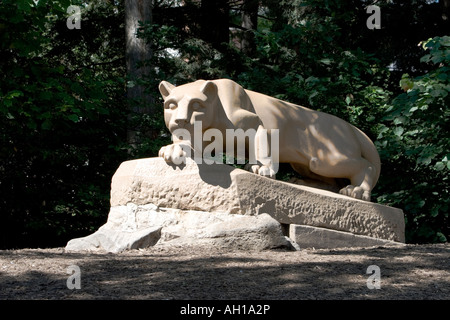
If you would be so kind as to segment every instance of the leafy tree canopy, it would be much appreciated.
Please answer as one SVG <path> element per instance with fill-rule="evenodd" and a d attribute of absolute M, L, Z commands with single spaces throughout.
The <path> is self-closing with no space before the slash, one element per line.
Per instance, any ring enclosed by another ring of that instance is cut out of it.
<path fill-rule="evenodd" d="M 141 24 L 136 34 L 151 45 L 152 59 L 140 62 L 150 67 L 150 74 L 132 82 L 126 75 L 125 57 L 124 0 L 2 0 L 0 5 L 0 211 L 2 222 L 0 229 L 0 247 L 59 246 L 74 237 L 89 234 L 105 222 L 109 207 L 110 179 L 119 164 L 129 158 L 156 156 L 158 149 L 171 141 L 164 125 L 162 107 L 151 114 L 132 114 L 127 106 L 126 88 L 143 83 L 157 106 L 162 103 L 157 87 L 161 79 L 181 84 L 198 79 L 230 78 L 250 89 L 339 116 L 365 131 L 376 143 L 382 159 L 382 175 L 374 194 L 374 201 L 404 209 L 407 225 L 406 233 L 408 242 L 444 242 L 450 238 L 448 177 L 449 169 L 449 71 L 450 47 L 448 34 L 450 17 L 446 1 L 431 2 L 426 0 L 377 2 L 381 10 L 381 29 L 369 30 L 366 26 L 368 1 L 308 0 L 188 0 L 154 0 L 152 22 Z M 136 150 L 131 150 L 125 140 L 131 118 L 141 128 L 149 127 L 157 135 L 143 140 Z M 69 5 L 77 5 L 81 10 L 81 29 L 68 29 L 67 22 Z"/>

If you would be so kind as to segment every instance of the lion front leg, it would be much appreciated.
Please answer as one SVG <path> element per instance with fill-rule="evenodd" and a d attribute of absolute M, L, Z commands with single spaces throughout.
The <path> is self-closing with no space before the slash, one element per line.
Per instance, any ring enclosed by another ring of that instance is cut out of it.
<path fill-rule="evenodd" d="M 250 148 L 249 152 L 254 152 L 253 157 L 250 154 L 250 162 L 246 165 L 246 169 L 249 171 L 262 176 L 275 179 L 279 164 L 279 136 L 278 129 L 271 130 L 267 130 L 261 125 L 260 125 L 255 135 L 254 148 Z"/>
<path fill-rule="evenodd" d="M 270 178 L 275 179 L 276 179 L 276 173 L 271 166 L 260 164 L 250 164 L 250 163 L 246 165 L 244 169 L 253 173 Z"/>
<path fill-rule="evenodd" d="M 186 157 L 189 157 L 191 153 L 191 146 L 186 144 L 178 143 L 176 143 L 162 147 L 159 151 L 158 156 L 164 158 L 165 162 L 172 163 L 176 165 L 185 164 L 186 162 Z"/>

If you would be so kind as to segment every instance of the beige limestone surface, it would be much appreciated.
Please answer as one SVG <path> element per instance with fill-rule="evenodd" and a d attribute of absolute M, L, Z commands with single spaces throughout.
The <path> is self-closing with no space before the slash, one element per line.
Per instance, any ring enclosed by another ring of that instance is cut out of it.
<path fill-rule="evenodd" d="M 178 166 L 168 163 L 161 158 L 148 158 L 123 162 L 112 179 L 111 206 L 125 206 L 129 203 L 136 205 L 154 204 L 156 207 L 247 215 L 256 215 L 266 213 L 282 224 L 293 224 L 306 225 L 353 233 L 381 239 L 404 242 L 404 216 L 402 210 L 361 200 L 327 191 L 270 179 L 223 164 L 208 165 L 196 163 L 187 157 L 185 165 Z"/>
<path fill-rule="evenodd" d="M 173 144 L 161 148 L 159 155 L 171 163 L 178 163 L 192 147 L 196 152 L 204 152 L 208 139 L 203 139 L 204 134 L 213 129 L 215 140 L 219 139 L 223 145 L 219 145 L 220 149 L 237 157 L 237 149 L 227 150 L 228 143 L 234 141 L 234 137 L 229 138 L 226 133 L 240 131 L 247 132 L 252 129 L 255 135 L 249 136 L 245 147 L 247 157 L 255 160 L 251 167 L 251 171 L 263 176 L 274 177 L 279 163 L 288 163 L 303 176 L 330 182 L 338 178 L 350 180 L 350 184 L 340 190 L 340 193 L 370 202 L 372 189 L 376 184 L 380 174 L 381 164 L 377 149 L 367 135 L 349 123 L 335 116 L 277 99 L 260 93 L 245 89 L 237 83 L 228 79 L 217 80 L 200 80 L 177 87 L 165 81 L 160 82 L 159 89 L 164 100 L 164 116 L 166 125 L 172 135 Z M 197 130 L 199 123 L 202 129 Z"/>

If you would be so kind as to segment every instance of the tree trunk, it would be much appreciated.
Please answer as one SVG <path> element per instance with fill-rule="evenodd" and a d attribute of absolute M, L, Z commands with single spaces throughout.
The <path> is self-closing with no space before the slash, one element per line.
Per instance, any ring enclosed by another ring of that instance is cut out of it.
<path fill-rule="evenodd" d="M 442 20 L 443 20 L 448 24 L 450 21 L 450 0 L 442 0 L 438 2 L 440 3 L 442 10 Z"/>
<path fill-rule="evenodd" d="M 153 105 L 154 101 L 150 94 L 144 92 L 144 86 L 136 82 L 149 74 L 150 67 L 148 65 L 139 67 L 137 63 L 148 61 L 152 55 L 150 47 L 143 39 L 137 38 L 137 30 L 139 26 L 138 22 L 151 22 L 152 18 L 152 0 L 125 0 L 125 21 L 126 43 L 126 63 L 128 80 L 133 82 L 134 86 L 127 86 L 127 95 L 129 106 L 129 121 L 127 135 L 127 142 L 132 148 L 136 148 L 142 141 L 142 136 L 151 134 L 151 128 L 142 128 L 137 119 L 140 115 L 152 113 Z"/>
<path fill-rule="evenodd" d="M 243 32 L 241 42 L 241 48 L 242 52 L 248 55 L 252 54 L 256 49 L 254 38 L 253 30 L 257 30 L 257 20 L 258 16 L 259 0 L 244 0 L 243 6 L 243 10 L 241 16 L 242 20 L 241 25 L 245 30 Z"/>

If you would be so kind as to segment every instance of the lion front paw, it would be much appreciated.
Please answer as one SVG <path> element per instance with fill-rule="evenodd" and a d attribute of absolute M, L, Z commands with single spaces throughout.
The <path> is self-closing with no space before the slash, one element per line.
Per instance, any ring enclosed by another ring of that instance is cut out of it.
<path fill-rule="evenodd" d="M 349 185 L 340 190 L 339 193 L 348 196 L 358 199 L 369 201 L 371 200 L 371 195 L 370 191 L 366 190 L 365 190 L 361 187 L 357 186 Z"/>
<path fill-rule="evenodd" d="M 186 162 L 186 153 L 183 149 L 183 148 L 184 147 L 179 144 L 173 144 L 163 147 L 159 150 L 158 156 L 163 158 L 167 162 L 175 163 L 173 164 L 179 165 Z"/>
<path fill-rule="evenodd" d="M 271 168 L 268 166 L 262 165 L 255 165 L 247 164 L 245 167 L 246 170 L 262 176 L 270 178 L 275 179 L 276 175 L 275 171 Z"/>

